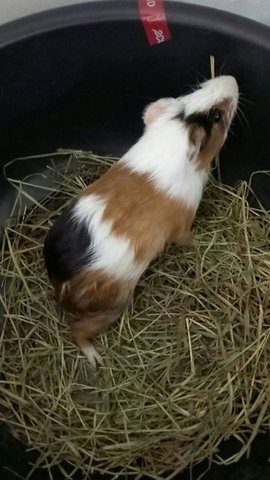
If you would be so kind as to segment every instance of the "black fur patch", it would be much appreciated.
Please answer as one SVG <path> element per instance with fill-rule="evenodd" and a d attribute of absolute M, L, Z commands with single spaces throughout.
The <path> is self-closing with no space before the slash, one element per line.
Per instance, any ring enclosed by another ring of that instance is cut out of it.
<path fill-rule="evenodd" d="M 44 243 L 44 254 L 45 264 L 48 272 L 49 278 L 64 282 L 69 280 L 78 272 L 89 264 L 93 255 L 90 249 L 91 245 L 91 237 L 87 228 L 84 222 L 80 222 L 74 217 L 73 206 L 68 208 L 58 217 L 48 233 Z"/>
<path fill-rule="evenodd" d="M 208 136 L 211 134 L 212 124 L 213 126 L 213 121 L 211 121 L 211 117 L 210 117 L 209 113 L 194 113 L 185 118 L 185 122 L 189 125 L 190 124 L 195 124 L 203 128 Z"/>
<path fill-rule="evenodd" d="M 199 112 L 192 114 L 188 116 L 185 116 L 185 112 L 181 112 L 178 116 L 182 121 L 185 121 L 187 125 L 190 125 L 195 124 L 204 129 L 208 137 L 209 135 L 210 137 L 212 126 L 213 128 L 214 123 L 216 123 L 216 116 L 217 112 L 222 113 L 214 108 L 207 112 Z"/>

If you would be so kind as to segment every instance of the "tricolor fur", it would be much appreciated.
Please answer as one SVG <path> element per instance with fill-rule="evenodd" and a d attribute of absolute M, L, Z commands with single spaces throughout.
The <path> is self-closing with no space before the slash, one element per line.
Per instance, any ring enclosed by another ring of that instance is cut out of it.
<path fill-rule="evenodd" d="M 89 341 L 96 335 L 104 331 L 117 320 L 127 307 L 139 278 L 152 260 L 170 243 L 186 244 L 190 239 L 192 226 L 208 176 L 211 163 L 223 145 L 237 107 L 238 97 L 238 88 L 234 77 L 223 76 L 206 82 L 197 90 L 183 97 L 162 99 L 149 105 L 144 112 L 145 131 L 136 144 L 98 180 L 87 187 L 65 213 L 56 220 L 45 241 L 44 252 L 47 269 L 60 301 L 78 317 L 72 326 L 74 339 L 93 364 L 98 355 Z"/>

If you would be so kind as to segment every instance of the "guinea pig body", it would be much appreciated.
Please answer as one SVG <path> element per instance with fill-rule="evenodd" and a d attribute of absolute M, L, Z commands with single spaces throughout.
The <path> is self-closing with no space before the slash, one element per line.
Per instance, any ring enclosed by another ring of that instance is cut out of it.
<path fill-rule="evenodd" d="M 149 264 L 164 248 L 167 243 L 186 244 L 191 236 L 191 229 L 208 176 L 211 163 L 225 141 L 229 127 L 237 106 L 238 92 L 236 81 L 231 77 L 219 77 L 203 84 L 200 90 L 178 99 L 162 99 L 149 105 L 144 113 L 145 131 L 136 144 L 98 180 L 87 187 L 76 201 L 56 221 L 46 237 L 44 248 L 45 261 L 49 276 L 59 299 L 67 309 L 73 312 L 77 318 L 72 325 L 72 332 L 75 341 L 93 365 L 100 358 L 90 342 L 94 336 L 106 330 L 125 310 L 132 296 L 138 280 Z M 200 110 L 187 111 L 197 93 L 197 104 L 203 101 L 198 94 L 213 88 L 216 79 L 215 91 L 220 88 L 218 98 L 204 103 Z"/>

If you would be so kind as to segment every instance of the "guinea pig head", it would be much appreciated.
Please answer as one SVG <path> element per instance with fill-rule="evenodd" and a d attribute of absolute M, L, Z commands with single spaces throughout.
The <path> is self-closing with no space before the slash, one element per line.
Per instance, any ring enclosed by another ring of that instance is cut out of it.
<path fill-rule="evenodd" d="M 174 122 L 178 122 L 179 128 L 179 139 L 186 144 L 186 155 L 197 167 L 197 169 L 209 169 L 212 161 L 217 155 L 221 149 L 225 141 L 232 121 L 237 110 L 239 92 L 237 83 L 234 77 L 230 76 L 220 76 L 202 83 L 196 90 L 186 95 L 176 99 L 170 98 L 163 98 L 151 104 L 145 109 L 143 118 L 145 124 L 148 129 Z"/>

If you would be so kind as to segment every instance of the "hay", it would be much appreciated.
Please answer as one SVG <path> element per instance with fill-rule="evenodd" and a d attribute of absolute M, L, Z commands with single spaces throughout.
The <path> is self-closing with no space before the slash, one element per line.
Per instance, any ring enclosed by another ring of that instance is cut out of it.
<path fill-rule="evenodd" d="M 215 74 L 216 66 L 215 57 L 212 55 L 210 55 L 210 78 L 213 79 L 216 77 L 216 72 Z M 222 181 L 221 177 L 220 162 L 219 154 L 218 153 L 216 157 L 214 160 L 217 176 L 218 181 L 221 183 Z"/>
<path fill-rule="evenodd" d="M 95 471 L 129 473 L 139 478 L 143 473 L 155 478 L 170 478 L 190 464 L 194 464 L 206 458 L 224 462 L 235 461 L 247 452 L 256 432 L 269 429 L 270 301 L 269 277 L 270 265 L 269 241 L 270 235 L 270 213 L 252 209 L 247 204 L 248 186 L 244 181 L 235 189 L 221 187 L 212 182 L 206 190 L 196 223 L 196 244 L 190 248 L 171 247 L 152 264 L 139 283 L 133 303 L 118 325 L 95 341 L 105 363 L 95 373 L 71 341 L 67 316 L 57 308 L 43 265 L 42 242 L 51 222 L 69 200 L 87 183 L 95 178 L 112 163 L 113 158 L 103 158 L 90 153 L 62 151 L 63 158 L 70 158 L 69 167 L 76 165 L 71 174 L 48 167 L 54 182 L 52 187 L 46 187 L 49 195 L 9 223 L 4 232 L 0 271 L 4 279 L 1 299 L 4 310 L 1 356 L 0 404 L 6 421 L 33 446 L 41 451 L 37 464 L 49 468 L 64 459 L 77 469 L 82 468 L 86 475 Z M 231 435 L 242 441 L 242 449 L 230 459 L 219 459 L 217 446 Z M 21 204 L 27 187 L 23 183 L 15 182 L 18 192 L 17 205 Z"/>

